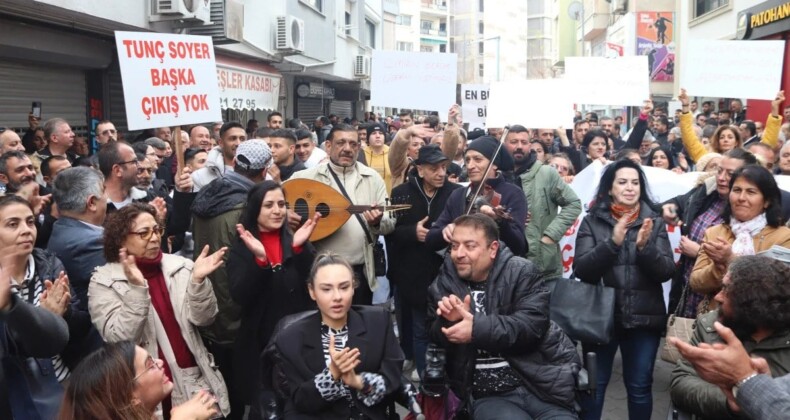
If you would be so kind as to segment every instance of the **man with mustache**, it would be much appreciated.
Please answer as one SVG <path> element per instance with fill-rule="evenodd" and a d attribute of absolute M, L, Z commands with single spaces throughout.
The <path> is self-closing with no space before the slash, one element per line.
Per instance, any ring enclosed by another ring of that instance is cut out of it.
<path fill-rule="evenodd" d="M 357 130 L 351 125 L 339 123 L 328 133 L 325 143 L 330 162 L 321 163 L 313 167 L 293 174 L 290 179 L 312 179 L 323 183 L 341 192 L 345 190 L 353 204 L 375 206 L 362 214 L 350 217 L 340 229 L 328 237 L 314 243 L 319 253 L 330 250 L 347 259 L 351 264 L 359 283 L 353 299 L 354 304 L 372 304 L 372 292 L 376 287 L 376 277 L 373 262 L 373 250 L 369 243 L 376 241 L 379 234 L 388 234 L 394 230 L 395 220 L 375 207 L 386 204 L 386 186 L 381 176 L 374 170 L 358 162 L 357 158 L 360 148 L 360 143 Z M 289 212 L 289 222 L 292 226 L 303 221 L 298 216 Z"/>
<path fill-rule="evenodd" d="M 36 173 L 30 158 L 22 151 L 9 151 L 0 156 L 0 180 L 5 186 L 6 193 L 17 193 L 24 185 L 35 182 Z"/>
<path fill-rule="evenodd" d="M 723 288 L 714 298 L 721 305 L 718 309 L 698 317 L 690 343 L 677 345 L 686 358 L 674 369 L 671 381 L 670 394 L 675 407 L 703 418 L 725 419 L 730 418 L 787 418 L 787 409 L 790 403 L 786 398 L 782 401 L 782 394 L 786 397 L 788 388 L 784 386 L 782 392 L 768 391 L 771 384 L 787 383 L 787 376 L 773 381 L 767 376 L 780 377 L 790 372 L 790 279 L 790 267 L 784 262 L 763 256 L 743 256 L 732 262 L 722 282 Z M 706 360 L 705 353 L 731 353 L 739 347 L 742 363 L 728 363 L 725 368 L 717 371 L 714 376 L 709 376 L 708 366 L 699 362 L 712 361 L 715 357 Z M 779 400 L 779 404 L 770 403 L 772 399 Z"/>
<path fill-rule="evenodd" d="M 537 159 L 535 154 L 530 148 L 529 130 L 521 125 L 514 125 L 510 129 L 503 145 L 514 158 L 515 171 L 504 174 L 510 182 L 522 189 L 530 208 L 526 230 L 528 249 L 527 257 L 537 265 L 544 279 L 556 279 L 562 275 L 562 261 L 558 243 L 566 231 L 574 222 L 582 210 L 580 200 L 570 186 L 563 181 L 557 171 Z"/>

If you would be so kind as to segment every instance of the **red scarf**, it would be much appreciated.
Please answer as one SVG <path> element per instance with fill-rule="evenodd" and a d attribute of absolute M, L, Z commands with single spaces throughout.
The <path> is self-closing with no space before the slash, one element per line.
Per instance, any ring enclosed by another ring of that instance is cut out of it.
<path fill-rule="evenodd" d="M 636 221 L 639 216 L 640 210 L 640 206 L 639 202 L 635 207 L 628 207 L 619 205 L 612 203 L 610 209 L 611 214 L 615 221 L 619 221 L 623 217 L 627 217 L 627 226 L 632 225 Z"/>
<path fill-rule="evenodd" d="M 169 342 L 172 348 L 178 367 L 185 368 L 198 366 L 180 330 L 170 297 L 161 264 L 163 254 L 160 250 L 158 255 L 152 259 L 136 257 L 136 264 L 147 281 L 152 304 L 164 327 Z M 173 378 L 166 360 L 163 366 L 168 377 Z M 160 346 L 159 358 L 165 360 Z"/>

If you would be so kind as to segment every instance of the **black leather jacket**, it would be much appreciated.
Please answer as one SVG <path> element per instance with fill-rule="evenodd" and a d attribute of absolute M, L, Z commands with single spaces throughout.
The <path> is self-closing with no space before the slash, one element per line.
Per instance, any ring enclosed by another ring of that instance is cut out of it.
<path fill-rule="evenodd" d="M 642 202 L 639 217 L 627 230 L 623 243 L 619 247 L 610 239 L 616 222 L 611 215 L 608 207 L 594 206 L 582 222 L 577 235 L 574 268 L 576 277 L 587 283 L 599 283 L 602 278 L 605 285 L 616 289 L 615 326 L 627 329 L 634 328 L 646 328 L 660 330 L 665 327 L 666 312 L 663 294 L 662 283 L 670 279 L 675 269 L 672 251 L 664 222 L 648 203 Z M 636 247 L 637 234 L 645 218 L 652 218 L 654 223 L 652 232 L 645 247 L 640 251 Z"/>
<path fill-rule="evenodd" d="M 579 372 L 581 365 L 579 357 L 573 344 L 557 325 L 549 320 L 549 293 L 540 277 L 538 268 L 530 261 L 516 256 L 500 241 L 500 248 L 489 276 L 486 295 L 486 315 L 475 314 L 472 340 L 470 344 L 459 345 L 450 343 L 440 329 L 453 324 L 436 315 L 437 303 L 441 298 L 452 294 L 462 297 L 470 293 L 466 282 L 459 278 L 451 258 L 446 258 L 438 276 L 429 289 L 430 298 L 428 311 L 430 340 L 447 349 L 447 373 L 451 388 L 460 398 L 465 399 L 470 391 L 478 348 L 503 356 L 521 379 L 524 385 L 544 401 L 573 409 L 575 398 L 575 375 Z"/>

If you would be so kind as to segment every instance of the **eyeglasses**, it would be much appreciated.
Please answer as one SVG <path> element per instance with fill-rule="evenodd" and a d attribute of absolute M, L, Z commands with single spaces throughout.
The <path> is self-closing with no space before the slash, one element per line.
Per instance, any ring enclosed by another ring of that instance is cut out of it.
<path fill-rule="evenodd" d="M 147 241 L 151 239 L 154 233 L 155 233 L 161 238 L 164 232 L 165 228 L 158 226 L 151 227 L 152 228 L 137 232 L 129 232 L 129 234 L 134 234 L 138 235 L 142 240 Z"/>
<path fill-rule="evenodd" d="M 135 157 L 135 159 L 127 161 L 119 162 L 115 164 L 122 166 L 123 165 L 124 165 L 132 163 L 139 167 L 139 163 L 137 159 Z"/>
<path fill-rule="evenodd" d="M 146 359 L 145 363 L 146 367 L 143 372 L 142 372 L 133 378 L 132 382 L 136 382 L 137 380 L 148 372 L 153 369 L 157 369 L 157 370 L 161 369 L 161 368 L 158 362 L 149 354 Z"/>
<path fill-rule="evenodd" d="M 552 164 L 548 165 L 556 170 L 567 171 L 570 169 L 566 166 L 564 166 L 552 163 Z"/>

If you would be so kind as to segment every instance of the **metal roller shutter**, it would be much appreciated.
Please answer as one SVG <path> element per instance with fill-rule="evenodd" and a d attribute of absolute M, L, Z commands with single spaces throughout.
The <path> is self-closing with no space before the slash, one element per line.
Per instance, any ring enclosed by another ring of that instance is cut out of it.
<path fill-rule="evenodd" d="M 309 126 L 314 123 L 317 117 L 324 115 L 324 105 L 322 99 L 310 98 L 297 98 L 297 110 L 296 114 L 301 121 Z"/>
<path fill-rule="evenodd" d="M 126 119 L 126 115 L 125 104 L 121 74 L 117 61 L 108 69 L 107 76 L 108 74 L 109 108 L 109 113 L 106 119 L 112 121 L 118 131 L 124 133 L 128 133 L 128 125 Z"/>
<path fill-rule="evenodd" d="M 75 131 L 85 131 L 87 110 L 86 97 L 86 77 L 83 70 L 35 64 L 19 63 L 10 63 L 6 61 L 0 60 L 0 107 L 0 125 L 15 128 L 27 128 L 27 121 L 33 100 L 42 102 L 42 120 L 54 117 L 60 117 L 66 119 Z"/>
<path fill-rule="evenodd" d="M 353 103 L 350 101 L 343 101 L 333 100 L 330 104 L 330 113 L 334 114 L 338 116 L 339 121 L 341 121 L 345 118 L 349 118 L 353 117 Z"/>

